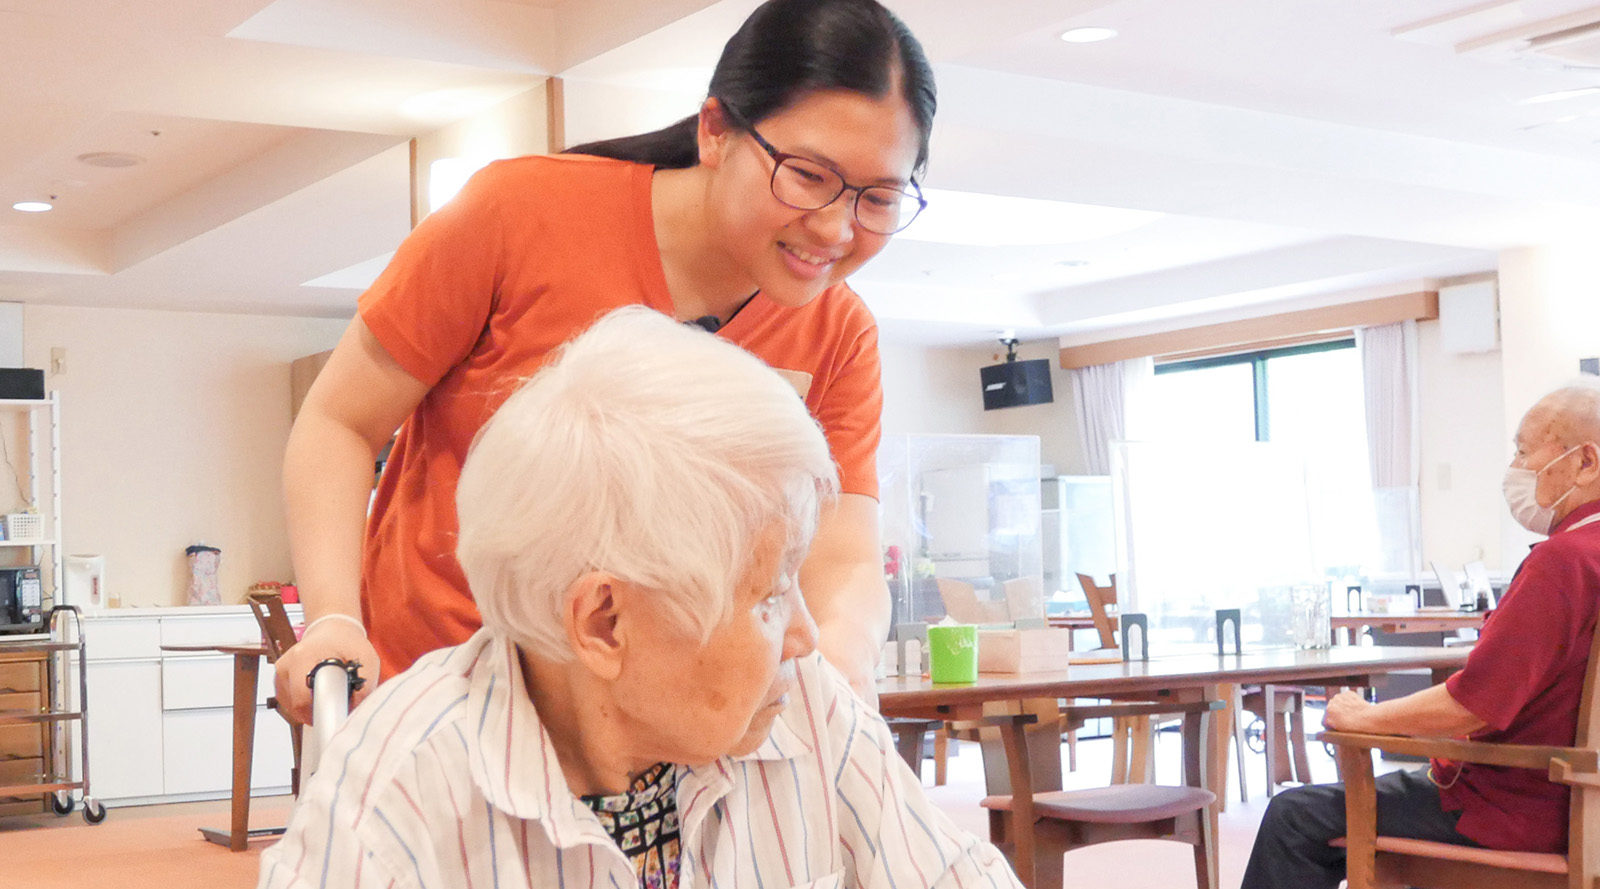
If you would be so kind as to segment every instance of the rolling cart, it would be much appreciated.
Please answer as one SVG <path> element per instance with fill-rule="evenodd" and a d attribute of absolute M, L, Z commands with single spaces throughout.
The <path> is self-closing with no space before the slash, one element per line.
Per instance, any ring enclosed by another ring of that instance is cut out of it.
<path fill-rule="evenodd" d="M 49 794 L 52 811 L 65 817 L 77 807 L 72 791 L 82 791 L 83 817 L 88 824 L 99 824 L 106 818 L 106 808 L 91 795 L 88 743 L 80 743 L 80 780 L 72 781 L 66 758 L 55 755 L 65 748 L 66 729 L 72 721 L 80 722 L 82 738 L 87 740 L 87 684 L 85 645 L 80 612 L 75 606 L 53 606 L 46 619 L 48 639 L 0 640 L 0 653 L 45 653 L 46 687 L 52 692 L 47 708 L 0 710 L 0 726 L 47 725 L 49 729 L 48 755 L 43 758 L 46 771 L 27 783 L 0 785 L 0 796 Z M 54 692 L 63 689 L 61 666 L 76 653 L 78 708 L 73 710 Z"/>

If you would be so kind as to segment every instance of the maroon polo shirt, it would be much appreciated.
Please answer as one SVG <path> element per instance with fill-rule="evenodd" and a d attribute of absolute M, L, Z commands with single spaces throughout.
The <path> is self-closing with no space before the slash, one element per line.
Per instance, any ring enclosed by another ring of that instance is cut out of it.
<path fill-rule="evenodd" d="M 1445 682 L 1450 695 L 1488 727 L 1469 736 L 1474 740 L 1495 743 L 1571 746 L 1575 739 L 1577 717 L 1600 601 L 1600 519 L 1572 530 L 1572 526 L 1600 511 L 1600 501 L 1580 506 L 1558 523 L 1549 539 L 1534 546 L 1488 620 L 1463 669 Z M 1570 792 L 1567 786 L 1550 782 L 1545 771 L 1434 761 L 1433 770 L 1445 810 L 1462 812 L 1457 831 L 1478 843 L 1496 849 L 1544 852 L 1566 852 Z"/>

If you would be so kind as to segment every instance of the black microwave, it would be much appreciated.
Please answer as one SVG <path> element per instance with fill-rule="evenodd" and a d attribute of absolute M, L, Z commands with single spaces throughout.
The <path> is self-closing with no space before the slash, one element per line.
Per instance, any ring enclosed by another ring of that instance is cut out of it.
<path fill-rule="evenodd" d="M 42 586 L 39 568 L 35 566 L 0 568 L 0 633 L 38 632 L 43 629 Z"/>

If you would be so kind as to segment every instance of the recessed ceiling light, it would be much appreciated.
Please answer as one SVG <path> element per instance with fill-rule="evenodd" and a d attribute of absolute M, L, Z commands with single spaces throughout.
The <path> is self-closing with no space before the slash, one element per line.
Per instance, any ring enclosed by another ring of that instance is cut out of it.
<path fill-rule="evenodd" d="M 1078 44 L 1099 42 L 1111 39 L 1117 36 L 1118 32 L 1114 29 L 1105 27 L 1082 27 L 1069 30 L 1061 34 L 1061 39 L 1066 42 Z"/>
<path fill-rule="evenodd" d="M 121 152 L 91 152 L 77 156 L 77 160 L 87 165 L 105 168 L 124 168 L 138 165 L 144 163 L 144 158 L 133 154 Z"/>
<path fill-rule="evenodd" d="M 29 200 L 16 202 L 12 206 L 14 210 L 33 213 L 46 212 L 53 209 L 53 204 L 48 201 L 35 201 Z"/>
<path fill-rule="evenodd" d="M 1065 259 L 1056 261 L 1055 265 L 1059 267 L 1070 268 L 1082 267 L 1089 264 L 1088 260 L 1078 259 Z"/>
<path fill-rule="evenodd" d="M 1520 100 L 1517 104 L 1522 105 L 1539 104 L 1558 101 L 1590 95 L 1600 94 L 1600 86 L 1589 86 L 1546 93 L 1533 96 Z"/>

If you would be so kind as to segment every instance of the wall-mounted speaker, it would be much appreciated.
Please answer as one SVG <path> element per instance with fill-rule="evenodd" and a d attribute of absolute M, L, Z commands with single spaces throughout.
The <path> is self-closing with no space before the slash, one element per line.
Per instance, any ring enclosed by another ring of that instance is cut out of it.
<path fill-rule="evenodd" d="M 981 368 L 980 375 L 983 391 L 983 402 L 985 410 L 1054 402 L 1049 359 L 1034 359 L 1030 360 L 1013 361 Z"/>

